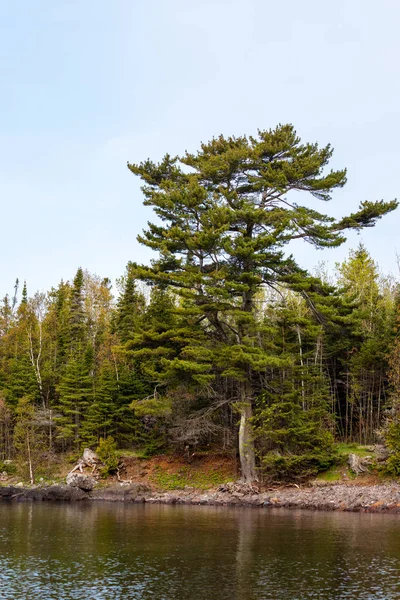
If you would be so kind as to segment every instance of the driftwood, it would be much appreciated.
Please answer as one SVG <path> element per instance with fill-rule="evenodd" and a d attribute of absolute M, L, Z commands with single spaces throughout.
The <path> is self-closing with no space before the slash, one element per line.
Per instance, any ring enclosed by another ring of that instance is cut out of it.
<path fill-rule="evenodd" d="M 71 486 L 79 487 L 84 490 L 86 485 L 91 485 L 90 480 L 96 481 L 93 479 L 98 475 L 97 470 L 99 466 L 104 466 L 104 464 L 95 452 L 87 448 L 84 451 L 82 456 L 72 470 L 67 474 L 66 483 Z M 117 479 L 119 483 L 131 484 L 133 480 L 125 480 L 121 478 L 120 471 L 124 466 L 122 462 L 116 470 L 117 474 Z M 83 471 L 86 469 L 91 469 L 89 476 Z"/>
<path fill-rule="evenodd" d="M 348 463 L 351 470 L 357 475 L 368 471 L 371 464 L 371 456 L 361 457 L 351 452 L 348 457 Z"/>
<path fill-rule="evenodd" d="M 120 470 L 118 467 L 116 471 L 117 475 L 117 481 L 121 483 L 132 484 L 132 480 L 131 479 L 127 480 L 122 479 L 120 476 Z"/>
<path fill-rule="evenodd" d="M 91 468 L 91 475 L 95 475 L 94 474 L 98 466 L 102 464 L 102 462 L 95 452 L 94 453 L 91 449 L 85 448 L 82 457 L 78 461 L 74 468 L 68 473 L 67 477 L 77 471 L 83 472 L 85 468 Z"/>

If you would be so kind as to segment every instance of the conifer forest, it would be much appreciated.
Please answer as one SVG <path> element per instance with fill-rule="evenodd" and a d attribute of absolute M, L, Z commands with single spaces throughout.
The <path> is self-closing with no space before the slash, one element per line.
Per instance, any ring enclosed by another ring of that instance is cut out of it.
<path fill-rule="evenodd" d="M 103 274 L 91 274 L 81 265 L 69 281 L 59 281 L 46 293 L 36 293 L 22 280 L 2 299 L 0 310 L 0 462 L 29 452 L 31 461 L 97 447 L 100 441 L 112 438 L 119 449 L 140 449 L 147 454 L 219 450 L 237 455 L 243 481 L 261 478 L 290 479 L 327 469 L 334 462 L 336 442 L 371 444 L 382 439 L 390 451 L 389 468 L 400 475 L 400 273 L 385 276 L 362 243 L 351 249 L 344 261 L 327 270 L 322 251 L 319 266 L 309 273 L 295 258 L 300 242 L 321 249 L 338 247 L 346 241 L 346 232 L 379 226 L 379 220 L 398 208 L 396 199 L 362 201 L 357 211 L 336 219 L 330 216 L 336 189 L 346 185 L 346 170 L 329 169 L 333 149 L 301 141 L 291 125 L 280 125 L 272 130 L 261 130 L 253 137 L 217 137 L 202 145 L 197 153 L 127 165 L 133 176 L 141 178 L 144 203 L 153 209 L 153 219 L 137 239 L 154 252 L 151 264 L 144 265 L 127 256 L 127 268 L 115 284 Z"/>

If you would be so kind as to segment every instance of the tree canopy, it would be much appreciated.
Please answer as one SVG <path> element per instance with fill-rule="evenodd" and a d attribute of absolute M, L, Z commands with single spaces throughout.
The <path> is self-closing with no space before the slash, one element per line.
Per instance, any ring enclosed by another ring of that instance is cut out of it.
<path fill-rule="evenodd" d="M 239 454 L 243 481 L 307 477 L 327 468 L 335 459 L 334 440 L 371 444 L 382 431 L 391 454 L 387 469 L 400 474 L 400 449 L 398 364 L 399 348 L 399 282 L 383 275 L 364 245 L 352 250 L 334 273 L 308 273 L 298 262 L 292 242 L 302 240 L 318 248 L 335 248 L 344 242 L 347 231 L 374 226 L 378 219 L 398 207 L 396 201 L 363 201 L 352 214 L 336 219 L 329 216 L 329 203 L 346 181 L 346 170 L 328 170 L 333 148 L 302 142 L 290 124 L 249 136 L 219 137 L 201 145 L 198 152 L 173 157 L 167 154 L 158 165 L 150 160 L 128 168 L 143 181 L 144 202 L 154 210 L 154 219 L 138 239 L 156 252 L 150 266 L 130 261 L 115 290 L 109 279 L 93 275 L 79 267 L 70 281 L 63 281 L 46 293 L 29 294 L 29 285 L 16 283 L 13 293 L 0 301 L 0 461 L 14 457 L 21 473 L 32 480 L 50 466 L 56 453 L 78 454 L 85 446 L 139 450 L 144 455 L 172 450 L 187 458 L 196 450 L 227 453 L 234 462 Z"/>
<path fill-rule="evenodd" d="M 219 137 L 203 144 L 196 154 L 186 153 L 180 157 L 167 156 L 158 164 L 148 160 L 138 165 L 128 164 L 130 170 L 144 181 L 143 191 L 146 205 L 151 206 L 159 219 L 138 237 L 140 242 L 158 252 L 158 258 L 149 266 L 134 265 L 135 276 L 150 283 L 172 288 L 180 300 L 179 310 L 185 317 L 185 327 L 174 336 L 179 339 L 175 355 L 163 358 L 160 378 L 171 382 L 180 372 L 196 385 L 208 385 L 218 376 L 232 380 L 235 391 L 232 398 L 240 414 L 239 445 L 243 478 L 247 481 L 256 478 L 254 449 L 251 422 L 256 395 L 259 390 L 252 381 L 279 360 L 260 343 L 257 323 L 256 294 L 265 287 L 275 289 L 283 285 L 307 294 L 314 282 L 287 251 L 288 243 L 301 238 L 319 248 L 340 246 L 345 240 L 345 230 L 372 227 L 379 218 L 397 207 L 397 201 L 362 201 L 358 211 L 338 220 L 307 205 L 296 202 L 296 192 L 307 193 L 321 202 L 331 201 L 333 191 L 346 183 L 346 170 L 325 172 L 333 151 L 330 145 L 320 148 L 317 144 L 302 143 L 292 125 L 280 125 L 273 130 L 259 131 L 257 136 Z"/>

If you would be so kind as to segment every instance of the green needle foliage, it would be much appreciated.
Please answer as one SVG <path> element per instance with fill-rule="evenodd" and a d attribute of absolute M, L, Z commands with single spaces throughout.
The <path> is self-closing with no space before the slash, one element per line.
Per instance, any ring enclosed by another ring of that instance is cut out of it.
<path fill-rule="evenodd" d="M 323 327 L 318 323 L 304 299 L 297 294 L 286 291 L 276 303 L 271 305 L 264 316 L 272 326 L 269 331 L 271 351 L 281 358 L 281 366 L 269 370 L 264 389 L 257 401 L 255 415 L 253 420 L 262 473 L 269 480 L 304 478 L 329 467 L 334 457 L 333 440 L 334 421 L 329 415 L 329 387 L 323 368 L 321 351 L 324 334 Z"/>
<path fill-rule="evenodd" d="M 80 452 L 85 445 L 95 449 L 102 439 L 106 448 L 133 449 L 145 456 L 173 449 L 189 460 L 198 453 L 212 451 L 239 452 L 242 480 L 300 478 L 330 465 L 334 437 L 344 442 L 373 443 L 386 415 L 385 436 L 391 455 L 387 468 L 399 473 L 398 332 L 395 323 L 398 306 L 393 281 L 381 277 L 372 258 L 361 245 L 337 269 L 334 282 L 320 269 L 320 277 L 312 276 L 297 263 L 294 242 L 303 240 L 318 249 L 337 247 L 345 241 L 346 231 L 373 227 L 379 218 L 396 208 L 398 202 L 362 202 L 354 213 L 334 220 L 327 209 L 335 190 L 346 184 L 346 170 L 329 170 L 332 148 L 302 142 L 291 125 L 280 125 L 273 130 L 259 131 L 256 136 L 219 137 L 201 145 L 198 152 L 128 166 L 143 181 L 144 203 L 153 208 L 155 217 L 138 239 L 156 253 L 150 266 L 130 262 L 119 282 L 115 298 L 110 281 L 78 268 L 73 278 L 48 291 L 29 297 L 27 284 L 0 300 L 0 459 L 15 458 L 25 469 L 31 454 L 31 469 L 25 475 L 34 475 L 36 460 L 31 441 L 50 452 Z"/>
<path fill-rule="evenodd" d="M 35 475 L 37 470 L 44 461 L 45 443 L 43 432 L 38 424 L 34 406 L 29 398 L 21 398 L 18 402 L 16 413 L 16 419 L 14 431 L 14 444 L 15 448 L 18 453 L 18 465 L 21 475 L 33 485 L 35 482 Z"/>
<path fill-rule="evenodd" d="M 219 137 L 203 144 L 197 153 L 176 157 L 167 156 L 158 164 L 148 160 L 138 165 L 128 164 L 129 169 L 143 180 L 144 204 L 152 207 L 158 219 L 137 239 L 159 254 L 150 267 L 133 265 L 136 278 L 173 290 L 179 300 L 177 313 L 184 325 L 160 338 L 156 352 L 161 355 L 165 338 L 175 342 L 175 354 L 168 353 L 162 357 L 159 378 L 171 386 L 184 380 L 187 385 L 210 386 L 217 376 L 228 380 L 234 402 L 240 415 L 239 446 L 243 479 L 248 482 L 256 478 L 253 434 L 250 426 L 254 403 L 259 391 L 255 382 L 268 368 L 279 365 L 279 358 L 266 350 L 259 342 L 255 300 L 259 290 L 287 285 L 305 294 L 310 285 L 307 275 L 286 252 L 288 244 L 300 238 L 319 248 L 340 246 L 345 240 L 345 230 L 373 226 L 379 218 L 397 207 L 397 202 L 362 202 L 358 211 L 339 221 L 309 206 L 297 204 L 295 192 L 304 192 L 323 202 L 329 201 L 334 190 L 346 183 L 346 170 L 325 172 L 333 151 L 330 145 L 320 149 L 317 144 L 302 143 L 292 125 L 279 125 L 275 130 L 259 131 L 256 137 Z"/>

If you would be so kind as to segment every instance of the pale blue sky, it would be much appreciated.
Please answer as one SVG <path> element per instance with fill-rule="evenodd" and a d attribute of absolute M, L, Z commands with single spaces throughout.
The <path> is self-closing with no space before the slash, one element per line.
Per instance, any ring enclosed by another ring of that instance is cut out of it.
<path fill-rule="evenodd" d="M 125 166 L 129 162 L 197 149 L 199 143 L 221 133 L 239 135 L 291 121 L 305 141 L 330 142 L 336 148 L 332 167 L 347 167 L 349 181 L 345 189 L 337 192 L 331 204 L 322 207 L 338 217 L 356 209 L 360 200 L 400 197 L 399 167 L 400 111 L 400 4 L 394 0 L 283 1 L 259 0 L 146 0 L 17 0 L 0 3 L 0 194 L 2 205 L 0 295 L 11 292 L 16 277 L 27 280 L 29 293 L 56 285 L 61 278 L 72 278 L 78 266 L 114 279 L 122 274 L 128 260 L 147 261 L 150 253 L 137 244 L 136 236 L 151 218 L 151 210 L 143 208 L 139 184 Z M 350 243 L 340 249 L 317 252 L 303 243 L 294 249 L 299 263 L 309 268 L 324 259 L 333 267 L 361 238 L 384 271 L 395 271 L 395 251 L 400 249 L 398 238 L 400 211 L 382 220 L 375 229 L 350 237 Z"/>

